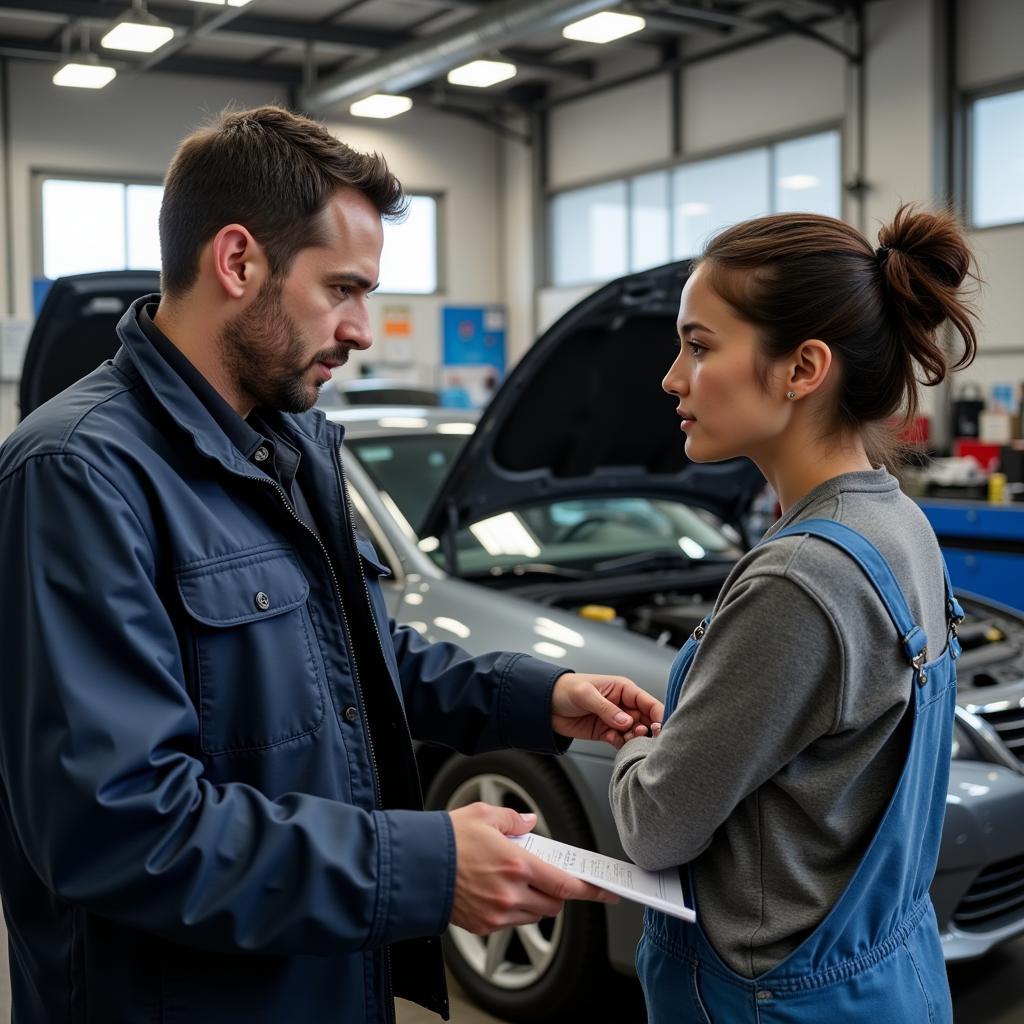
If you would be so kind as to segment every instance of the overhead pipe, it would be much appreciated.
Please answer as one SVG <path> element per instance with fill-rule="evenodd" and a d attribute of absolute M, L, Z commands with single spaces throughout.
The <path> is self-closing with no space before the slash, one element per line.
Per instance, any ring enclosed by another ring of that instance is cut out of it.
<path fill-rule="evenodd" d="M 469 60 L 532 35 L 556 28 L 609 7 L 609 0 L 506 0 L 437 34 L 414 40 L 352 69 L 346 69 L 325 78 L 300 95 L 303 108 L 312 111 L 321 111 L 347 101 L 354 101 L 375 92 L 398 92 L 418 86 Z"/>

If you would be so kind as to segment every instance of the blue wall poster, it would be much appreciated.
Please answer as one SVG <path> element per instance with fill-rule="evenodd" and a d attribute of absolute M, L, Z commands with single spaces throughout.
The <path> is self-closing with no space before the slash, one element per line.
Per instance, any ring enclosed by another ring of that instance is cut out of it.
<path fill-rule="evenodd" d="M 505 370 L 505 311 L 503 306 L 490 305 L 478 307 L 444 307 L 442 311 L 442 331 L 441 404 L 448 407 L 469 408 L 481 408 L 486 405 L 502 380 Z"/>

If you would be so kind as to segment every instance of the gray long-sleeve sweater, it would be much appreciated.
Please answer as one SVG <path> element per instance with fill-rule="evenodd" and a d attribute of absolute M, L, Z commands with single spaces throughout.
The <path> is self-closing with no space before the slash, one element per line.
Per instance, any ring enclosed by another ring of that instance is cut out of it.
<path fill-rule="evenodd" d="M 750 552 L 737 563 L 717 597 L 713 621 L 700 645 L 677 708 L 656 739 L 633 739 L 618 752 L 609 791 L 623 849 L 640 865 L 654 870 L 692 862 L 698 911 L 703 928 L 722 959 L 739 974 L 753 978 L 778 964 L 823 920 L 856 869 L 899 779 L 909 739 L 905 714 L 912 691 L 911 672 L 896 630 L 863 572 L 844 552 L 818 537 L 786 537 Z M 943 576 L 937 540 L 922 513 L 884 469 L 840 475 L 813 490 L 768 531 L 768 537 L 793 522 L 819 517 L 842 522 L 867 536 L 887 559 L 927 637 L 930 658 L 945 647 L 947 631 Z"/>

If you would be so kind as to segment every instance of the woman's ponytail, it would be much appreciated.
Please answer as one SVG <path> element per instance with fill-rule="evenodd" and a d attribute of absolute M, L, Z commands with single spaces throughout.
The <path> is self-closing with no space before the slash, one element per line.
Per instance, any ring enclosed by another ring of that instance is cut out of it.
<path fill-rule="evenodd" d="M 899 208 L 892 222 L 879 231 L 879 255 L 892 330 L 906 350 L 909 360 L 921 369 L 920 382 L 930 385 L 941 383 L 948 370 L 970 365 L 976 353 L 977 343 L 972 313 L 960 291 L 968 277 L 977 280 L 971 251 L 958 224 L 950 214 L 926 212 L 906 203 Z M 937 329 L 947 320 L 953 325 L 963 343 L 963 352 L 951 367 L 936 335 Z M 913 392 L 913 381 L 907 382 Z"/>
<path fill-rule="evenodd" d="M 860 431 L 871 443 L 871 456 L 894 465 L 898 445 L 884 441 L 887 421 L 901 413 L 906 423 L 916 415 L 918 382 L 933 385 L 942 381 L 950 368 L 963 368 L 973 360 L 977 346 L 973 313 L 962 290 L 967 279 L 977 280 L 972 253 L 961 228 L 950 214 L 926 212 L 905 204 L 880 232 L 877 249 L 854 227 L 834 218 L 808 213 L 779 214 L 739 223 L 712 238 L 700 259 L 711 287 L 744 319 L 758 327 L 765 382 L 771 361 L 785 357 L 806 339 L 821 339 L 833 349 L 841 374 L 834 428 Z M 948 320 L 963 342 L 963 351 L 951 366 L 937 332 Z"/>

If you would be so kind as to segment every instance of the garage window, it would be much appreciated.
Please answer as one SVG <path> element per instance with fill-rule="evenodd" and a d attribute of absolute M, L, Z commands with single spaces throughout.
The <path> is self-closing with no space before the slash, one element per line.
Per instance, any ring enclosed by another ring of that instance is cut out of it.
<path fill-rule="evenodd" d="M 969 217 L 971 226 L 981 228 L 1024 222 L 1024 89 L 976 99 L 969 106 L 970 143 L 969 148 Z"/>
<path fill-rule="evenodd" d="M 773 212 L 804 211 L 839 217 L 842 213 L 840 132 L 826 131 L 583 188 L 557 193 L 549 204 L 550 283 L 557 287 L 596 283 L 670 261 L 695 256 L 710 236 L 738 221 Z"/>
<path fill-rule="evenodd" d="M 124 269 L 159 269 L 158 213 L 163 190 L 161 185 L 116 181 L 78 180 L 50 177 L 42 180 L 42 273 L 49 280 L 72 274 Z"/>
<path fill-rule="evenodd" d="M 41 179 L 41 275 L 49 281 L 67 275 L 111 270 L 160 269 L 158 222 L 163 185 L 122 181 L 45 177 Z M 384 222 L 385 241 L 380 270 L 381 292 L 428 294 L 438 291 L 438 197 L 427 195 L 411 195 L 408 216 L 399 223 Z"/>
<path fill-rule="evenodd" d="M 408 214 L 400 223 L 384 222 L 384 242 L 380 270 L 380 292 L 415 294 L 431 294 L 439 291 L 438 254 L 438 197 L 429 195 L 410 195 Z"/>

